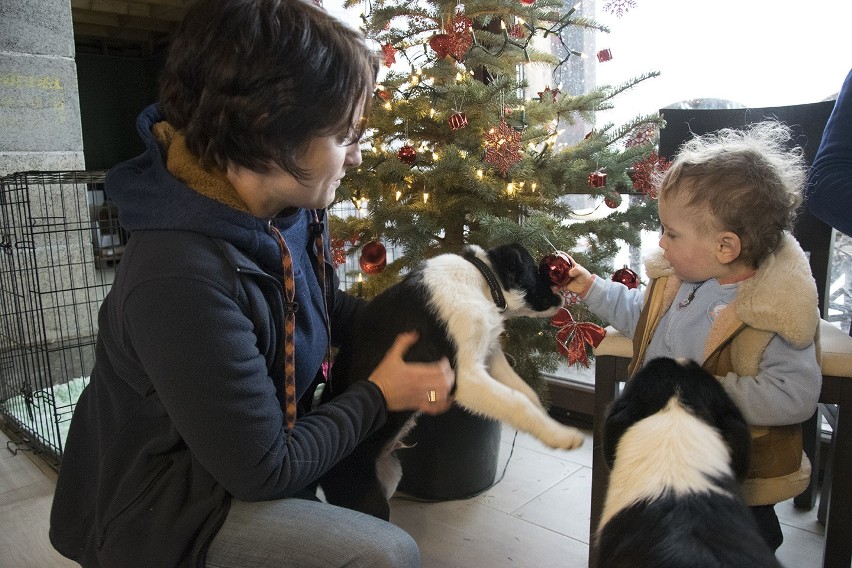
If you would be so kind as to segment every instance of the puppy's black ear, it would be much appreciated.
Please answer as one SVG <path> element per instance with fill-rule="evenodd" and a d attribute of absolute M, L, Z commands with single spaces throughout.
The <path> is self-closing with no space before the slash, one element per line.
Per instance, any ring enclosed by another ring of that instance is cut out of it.
<path fill-rule="evenodd" d="M 497 275 L 505 289 L 509 290 L 521 287 L 523 283 L 522 279 L 525 275 L 527 271 L 527 264 L 534 261 L 528 251 L 520 245 L 516 244 L 509 244 L 496 247 L 488 251 L 487 254 Z"/>

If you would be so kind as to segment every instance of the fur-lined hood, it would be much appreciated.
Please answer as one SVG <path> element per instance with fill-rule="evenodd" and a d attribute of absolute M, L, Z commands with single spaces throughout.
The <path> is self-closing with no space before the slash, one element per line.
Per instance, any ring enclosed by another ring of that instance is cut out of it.
<path fill-rule="evenodd" d="M 750 327 L 778 334 L 786 341 L 797 348 L 803 348 L 813 342 L 815 330 L 819 324 L 818 299 L 816 284 L 808 268 L 809 264 L 806 255 L 794 237 L 787 231 L 777 249 L 764 260 L 754 276 L 742 283 L 735 299 L 731 305 L 737 318 Z M 647 256 L 645 263 L 646 273 L 652 279 L 669 275 L 665 294 L 673 299 L 681 283 L 668 261 L 664 258 L 662 249 Z M 784 306 L 783 311 L 777 306 Z"/>

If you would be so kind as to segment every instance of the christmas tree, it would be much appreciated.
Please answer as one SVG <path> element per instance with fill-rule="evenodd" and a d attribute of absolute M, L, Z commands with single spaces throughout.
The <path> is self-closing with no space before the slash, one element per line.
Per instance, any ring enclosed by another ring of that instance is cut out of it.
<path fill-rule="evenodd" d="M 423 259 L 446 252 L 459 252 L 466 243 L 486 248 L 509 242 L 520 242 L 538 259 L 557 249 L 569 252 L 594 273 L 612 273 L 612 258 L 624 243 L 638 247 L 640 229 L 656 229 L 656 203 L 640 193 L 648 185 L 638 179 L 636 188 L 629 173 L 655 165 L 651 152 L 659 116 L 641 116 L 624 125 L 593 128 L 595 112 L 610 108 L 615 95 L 656 74 L 652 72 L 617 85 L 575 92 L 561 80 L 574 60 L 587 55 L 605 61 L 609 53 L 585 54 L 572 43 L 585 32 L 608 32 L 605 27 L 558 0 L 418 1 L 375 0 L 363 16 L 364 32 L 382 50 L 385 66 L 380 76 L 367 134 L 362 146 L 363 165 L 348 174 L 340 195 L 353 201 L 366 214 L 331 220 L 334 241 L 350 255 L 364 255 L 367 278 L 358 284 L 358 293 L 369 297 L 388 286 Z M 559 360 L 552 322 L 522 318 L 509 323 L 504 350 L 516 360 L 518 373 L 534 384 L 540 384 L 540 371 L 554 371 Z M 576 215 L 569 196 L 590 195 L 611 212 L 584 220 Z M 552 83 L 534 93 L 528 80 L 531 67 L 551 70 Z M 401 248 L 403 255 L 385 266 L 383 242 Z M 570 307 L 576 321 L 592 319 L 576 304 Z M 565 144 L 564 130 L 588 131 Z M 633 194 L 628 207 L 619 207 L 625 194 Z M 349 7 L 362 0 L 348 0 Z"/>

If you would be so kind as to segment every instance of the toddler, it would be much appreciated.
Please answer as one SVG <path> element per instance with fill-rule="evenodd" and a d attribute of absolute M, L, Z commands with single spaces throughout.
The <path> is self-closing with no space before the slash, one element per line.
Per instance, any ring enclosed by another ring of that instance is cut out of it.
<path fill-rule="evenodd" d="M 692 139 L 683 145 L 673 163 L 660 181 L 659 214 L 662 230 L 660 249 L 645 261 L 649 284 L 644 292 L 592 275 L 579 264 L 570 270 L 567 289 L 578 294 L 591 311 L 634 341 L 631 373 L 654 357 L 693 358 L 717 377 L 752 427 L 752 466 L 743 490 L 766 542 L 776 550 L 783 539 L 774 504 L 799 495 L 809 484 L 810 465 L 802 450 L 801 423 L 814 414 L 821 386 L 821 372 L 817 357 L 818 309 L 817 290 L 804 252 L 790 233 L 807 169 L 800 149 L 787 150 L 791 135 L 789 128 L 771 120 L 740 130 L 726 129 Z"/>

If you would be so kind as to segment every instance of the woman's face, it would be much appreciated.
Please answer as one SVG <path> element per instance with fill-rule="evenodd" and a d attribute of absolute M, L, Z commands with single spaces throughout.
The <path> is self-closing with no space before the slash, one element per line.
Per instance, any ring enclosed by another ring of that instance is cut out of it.
<path fill-rule="evenodd" d="M 304 178 L 298 178 L 274 165 L 267 173 L 259 173 L 238 166 L 229 168 L 227 176 L 253 215 L 258 217 L 269 218 L 290 207 L 313 209 L 325 208 L 331 204 L 342 179 L 349 170 L 359 166 L 362 161 L 359 142 L 352 143 L 341 136 L 319 136 L 309 140 L 297 160 L 298 166 L 306 172 Z"/>

